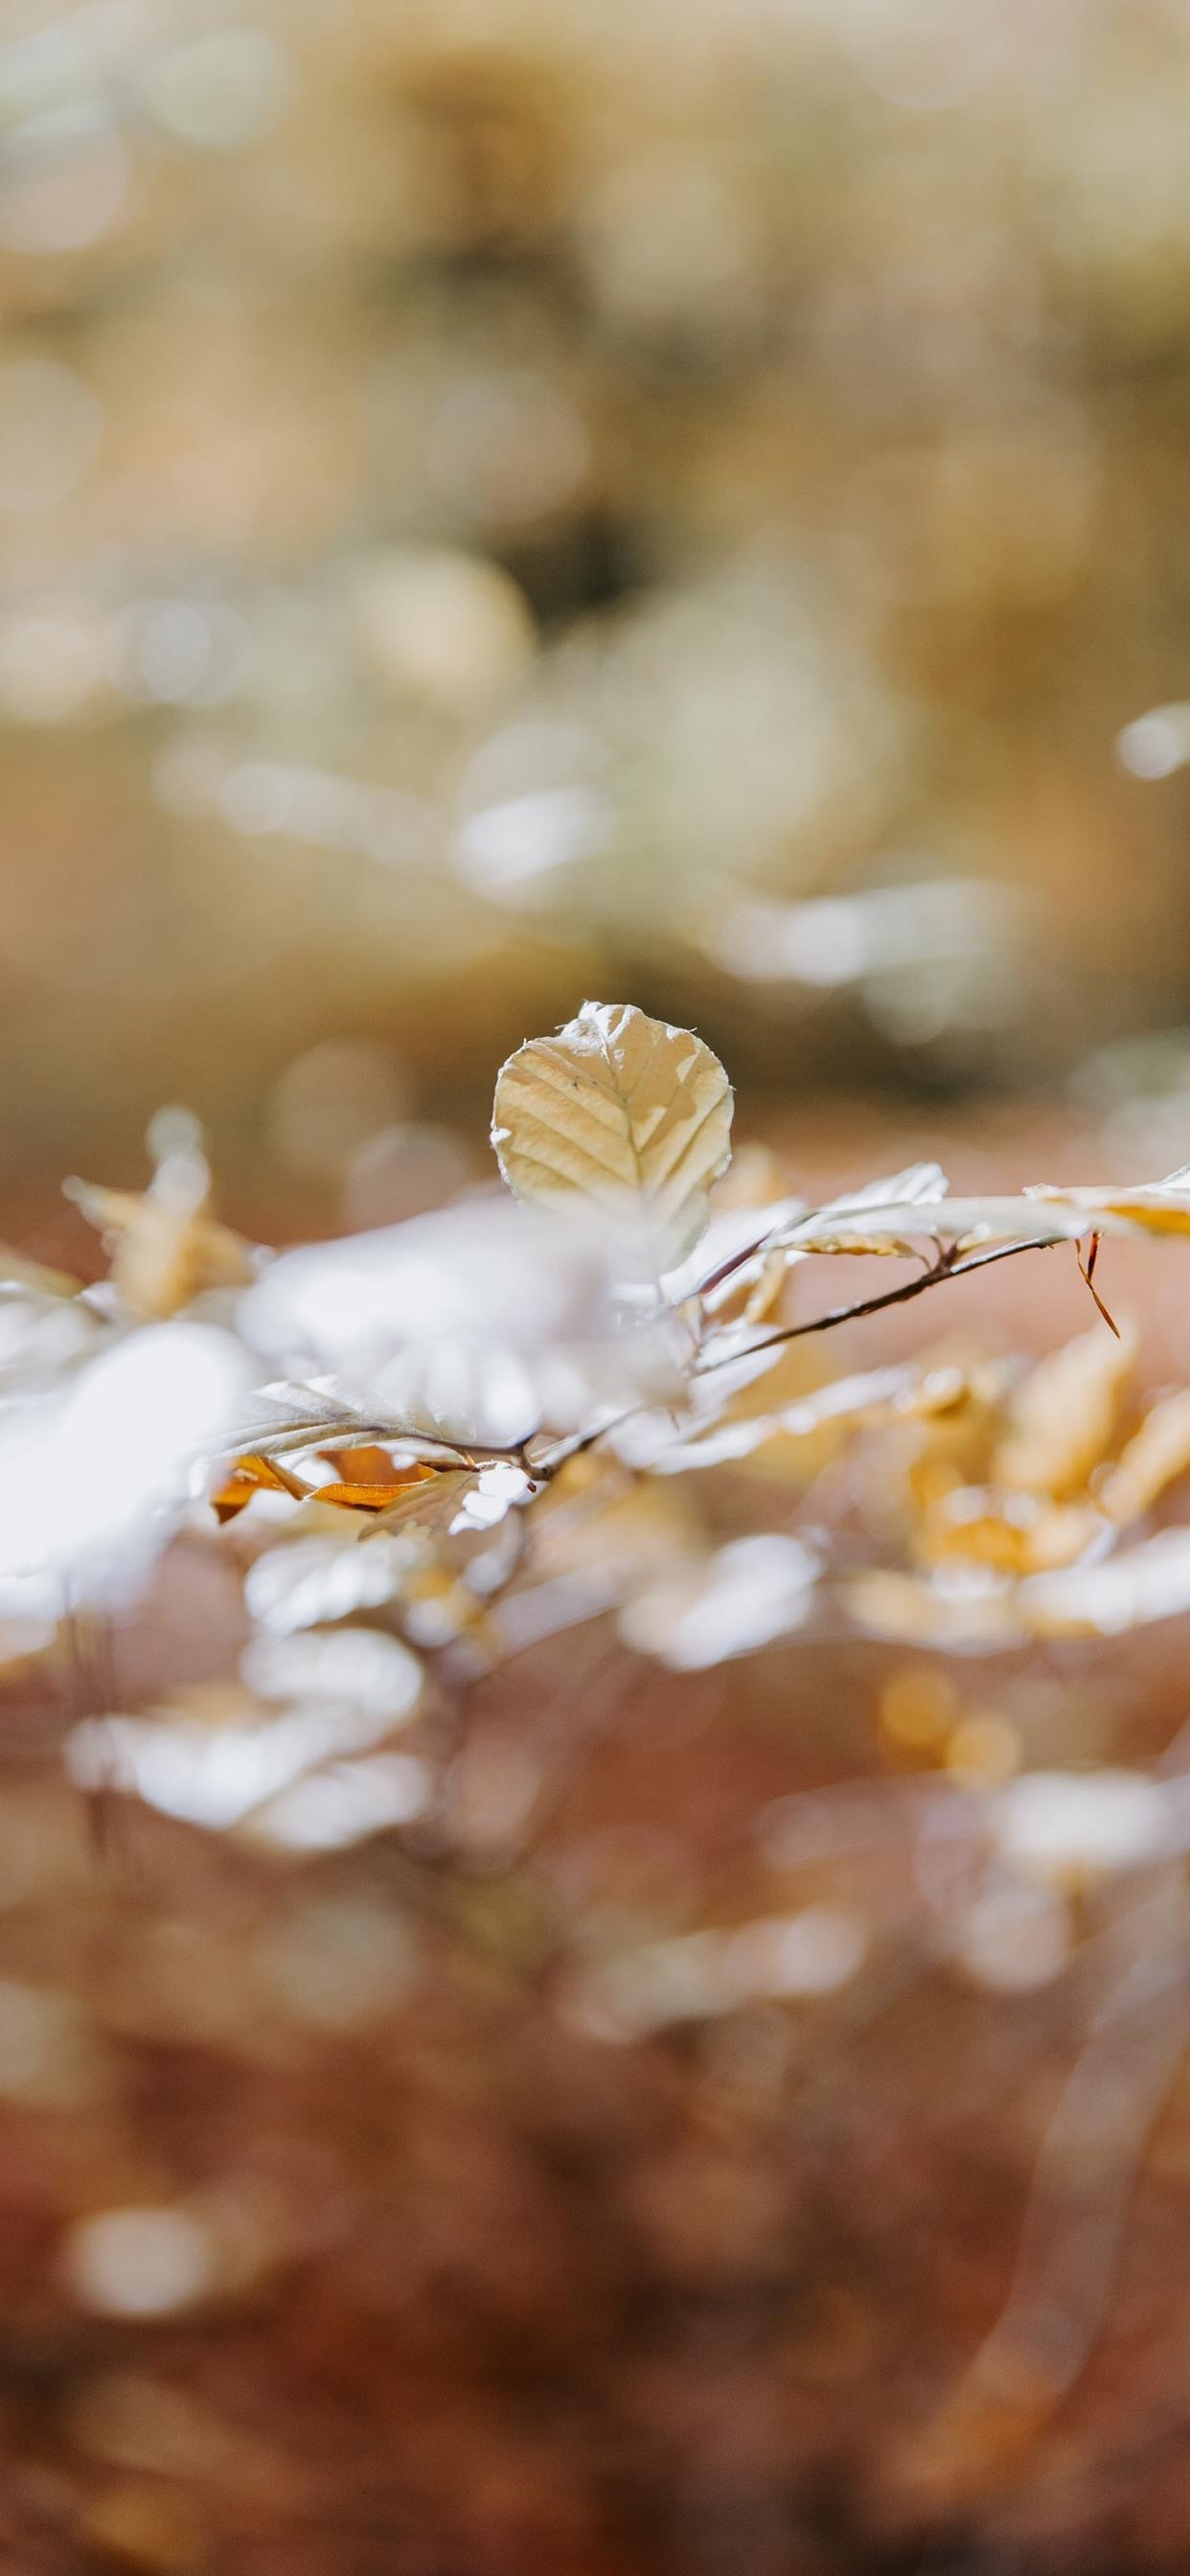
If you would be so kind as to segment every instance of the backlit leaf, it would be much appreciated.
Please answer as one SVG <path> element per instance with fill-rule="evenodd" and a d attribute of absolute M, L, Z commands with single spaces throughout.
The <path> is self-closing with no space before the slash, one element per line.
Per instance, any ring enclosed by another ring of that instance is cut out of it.
<path fill-rule="evenodd" d="M 644 1240 L 650 1265 L 659 1273 L 682 1261 L 706 1229 L 709 1187 L 729 1162 L 732 1095 L 722 1064 L 692 1032 L 650 1018 L 633 1006 L 589 1002 L 556 1036 L 529 1042 L 506 1062 L 497 1080 L 492 1138 L 504 1177 L 516 1195 L 532 1205 L 589 1216 L 601 1210 Z"/>

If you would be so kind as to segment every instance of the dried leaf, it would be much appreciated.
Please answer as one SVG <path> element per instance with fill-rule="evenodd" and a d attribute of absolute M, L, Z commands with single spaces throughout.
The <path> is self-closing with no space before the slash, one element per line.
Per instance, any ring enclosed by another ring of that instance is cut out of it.
<path fill-rule="evenodd" d="M 337 1389 L 333 1395 L 310 1385 L 285 1384 L 258 1389 L 253 1399 L 254 1412 L 241 1423 L 235 1445 L 237 1451 L 270 1457 L 333 1445 L 343 1451 L 370 1445 L 381 1435 L 405 1442 L 400 1427 L 381 1417 L 362 1413 Z"/>
<path fill-rule="evenodd" d="M 225 1525 L 240 1513 L 259 1491 L 265 1490 L 280 1491 L 300 1502 L 308 1497 L 311 1488 L 278 1463 L 257 1455 L 246 1454 L 237 1458 L 230 1472 L 211 1495 L 211 1503 L 219 1524 Z"/>
<path fill-rule="evenodd" d="M 807 1240 L 802 1242 L 799 1228 L 800 1257 L 835 1251 L 891 1257 L 913 1249 L 913 1228 L 907 1227 L 902 1238 L 879 1231 L 865 1240 L 862 1218 L 867 1209 L 886 1210 L 891 1205 L 912 1209 L 924 1206 L 933 1209 L 946 1197 L 949 1183 L 939 1164 L 924 1161 L 852 1192 L 845 1193 L 808 1214 L 802 1222 Z M 838 1230 L 838 1219 L 848 1219 L 846 1230 Z"/>
<path fill-rule="evenodd" d="M 1095 1230 L 1103 1216 L 1112 1216 L 1145 1233 L 1190 1234 L 1190 1186 L 1184 1168 L 1161 1183 L 1135 1185 L 1098 1185 L 1067 1187 L 1034 1184 L 1025 1193 L 1030 1200 L 1076 1210 L 1085 1218 L 1084 1231 Z"/>
<path fill-rule="evenodd" d="M 464 1468 L 448 1468 L 430 1476 L 428 1481 L 415 1483 L 387 1503 L 373 1524 L 375 1532 L 415 1531 L 438 1538 L 447 1537 L 468 1493 L 477 1490 L 478 1472 Z"/>
<path fill-rule="evenodd" d="M 1059 1497 L 1081 1490 L 1108 1448 L 1114 1432 L 1120 1396 L 1134 1356 L 1136 1341 L 1135 1329 L 1127 1323 L 1116 1338 L 1096 1325 L 1042 1360 L 1022 1382 L 1011 1401 L 1008 1428 L 992 1459 L 991 1481 L 1011 1488 Z"/>
<path fill-rule="evenodd" d="M 902 1199 L 885 1205 L 837 1205 L 833 1211 L 819 1210 L 780 1228 L 771 1241 L 799 1252 L 908 1251 L 929 1240 L 962 1250 L 999 1242 L 1030 1244 L 1078 1240 L 1092 1232 L 1128 1237 L 1153 1230 L 1143 1191 L 1125 1205 L 1124 1193 L 1110 1206 L 1087 1208 L 1067 1194 L 971 1198 Z"/>
<path fill-rule="evenodd" d="M 567 1214 L 603 1211 L 645 1240 L 651 1270 L 665 1272 L 683 1260 L 706 1229 L 709 1186 L 729 1163 L 732 1093 L 721 1063 L 694 1034 L 650 1018 L 633 1006 L 589 1002 L 555 1037 L 529 1042 L 507 1061 L 497 1079 L 492 1137 L 504 1178 L 519 1199 Z"/>
<path fill-rule="evenodd" d="M 435 1478 L 434 1468 L 414 1461 L 399 1468 L 383 1451 L 364 1450 L 345 1453 L 353 1464 L 361 1457 L 380 1464 L 376 1472 L 314 1484 L 285 1467 L 279 1459 L 256 1454 L 239 1456 L 231 1472 L 212 1497 L 213 1507 L 221 1525 L 236 1516 L 260 1490 L 281 1491 L 297 1501 L 310 1501 L 372 1513 L 387 1512 L 396 1501 L 422 1483 Z"/>
<path fill-rule="evenodd" d="M 256 1274 L 251 1247 L 238 1235 L 209 1216 L 209 1171 L 202 1153 L 189 1149 L 166 1154 L 159 1162 L 151 1186 L 145 1194 L 112 1190 L 76 1180 L 65 1183 L 66 1194 L 101 1233 L 112 1258 L 112 1278 L 128 1313 L 142 1320 L 164 1320 L 180 1311 L 205 1289 L 246 1286 Z"/>
<path fill-rule="evenodd" d="M 435 1470 L 419 1466 L 410 1469 L 403 1478 L 374 1481 L 352 1480 L 338 1481 L 319 1486 L 313 1497 L 320 1503 L 371 1513 L 388 1512 L 394 1502 L 426 1481 L 433 1481 Z"/>

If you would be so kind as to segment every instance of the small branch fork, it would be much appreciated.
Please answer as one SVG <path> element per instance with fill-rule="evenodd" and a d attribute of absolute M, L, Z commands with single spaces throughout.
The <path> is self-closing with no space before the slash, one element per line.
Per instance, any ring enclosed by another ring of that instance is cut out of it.
<path fill-rule="evenodd" d="M 947 1279 L 955 1279 L 1028 1251 L 1052 1249 L 1057 1238 L 1041 1237 L 1001 1244 L 957 1260 L 957 1246 L 944 1246 L 931 1266 L 895 1287 L 858 1302 L 833 1309 L 797 1324 L 784 1327 L 738 1350 L 709 1359 L 695 1374 L 706 1375 L 721 1367 L 732 1365 L 760 1350 L 834 1328 L 908 1302 Z"/>

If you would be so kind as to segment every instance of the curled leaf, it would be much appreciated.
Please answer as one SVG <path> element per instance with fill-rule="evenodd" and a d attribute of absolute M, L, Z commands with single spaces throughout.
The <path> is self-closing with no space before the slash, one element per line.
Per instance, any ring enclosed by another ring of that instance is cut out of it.
<path fill-rule="evenodd" d="M 396 1502 L 427 1480 L 434 1481 L 434 1468 L 414 1461 L 397 1467 L 384 1451 L 370 1450 L 341 1452 L 354 1468 L 361 1459 L 367 1470 L 315 1484 L 286 1467 L 276 1456 L 240 1455 L 230 1474 L 212 1496 L 212 1506 L 221 1525 L 237 1516 L 258 1491 L 280 1491 L 296 1501 L 312 1500 L 346 1509 L 374 1513 L 388 1513 Z M 327 1453 L 338 1464 L 336 1453 Z"/>
<path fill-rule="evenodd" d="M 690 1032 L 653 1019 L 633 1006 L 589 1002 L 555 1037 L 531 1041 L 506 1061 L 496 1084 L 492 1138 L 504 1177 L 517 1198 L 564 1214 L 604 1212 L 642 1241 L 653 1273 L 669 1270 L 683 1260 L 706 1229 L 709 1186 L 727 1167 L 733 1101 L 725 1070 L 707 1046 Z"/>
<path fill-rule="evenodd" d="M 257 1455 L 245 1454 L 237 1458 L 231 1470 L 211 1495 L 211 1505 L 221 1526 L 237 1517 L 259 1491 L 280 1491 L 299 1501 L 307 1498 L 309 1487 L 279 1463 Z"/>

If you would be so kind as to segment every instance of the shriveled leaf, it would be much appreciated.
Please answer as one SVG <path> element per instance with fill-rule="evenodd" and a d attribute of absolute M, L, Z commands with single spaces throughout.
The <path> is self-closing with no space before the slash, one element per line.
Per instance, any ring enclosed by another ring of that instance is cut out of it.
<path fill-rule="evenodd" d="M 650 1018 L 633 1006 L 589 1002 L 555 1037 L 531 1041 L 506 1061 L 496 1084 L 492 1138 L 504 1178 L 524 1202 L 568 1214 L 603 1212 L 641 1241 L 653 1272 L 669 1271 L 688 1254 L 706 1229 L 709 1188 L 729 1162 L 732 1093 L 722 1064 L 692 1032 Z"/>
<path fill-rule="evenodd" d="M 1142 1516 L 1171 1483 L 1190 1470 L 1190 1389 L 1179 1389 L 1154 1405 L 1113 1466 L 1105 1472 L 1097 1488 L 1098 1502 L 1109 1519 L 1121 1524 Z"/>
<path fill-rule="evenodd" d="M 1011 1402 L 1007 1430 L 992 1459 L 992 1482 L 1031 1493 L 1063 1497 L 1082 1489 L 1105 1454 L 1114 1433 L 1120 1399 L 1135 1353 L 1136 1337 L 1133 1326 L 1123 1325 L 1118 1339 L 1097 1324 L 1042 1360 L 1021 1383 Z"/>

